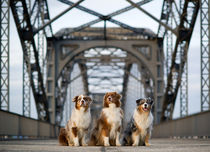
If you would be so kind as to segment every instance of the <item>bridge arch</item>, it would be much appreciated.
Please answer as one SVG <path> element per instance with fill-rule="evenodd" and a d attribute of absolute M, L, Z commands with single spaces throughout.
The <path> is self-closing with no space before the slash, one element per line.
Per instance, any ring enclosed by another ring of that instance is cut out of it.
<path fill-rule="evenodd" d="M 59 58 L 59 56 L 61 61 L 59 64 L 58 73 L 60 74 L 64 67 L 72 60 L 74 60 L 74 57 L 83 52 L 91 48 L 102 47 L 113 47 L 118 48 L 127 52 L 131 54 L 142 64 L 148 69 L 154 80 L 156 71 L 155 72 L 154 68 L 156 65 L 157 64 L 153 61 L 156 59 L 157 54 L 158 53 L 154 51 L 157 50 L 157 41 L 153 39 L 153 43 L 151 40 L 133 41 L 124 41 L 120 40 L 122 41 L 92 41 L 88 42 L 84 41 L 65 41 L 61 44 L 60 44 L 59 48 L 62 49 L 62 47 L 67 47 L 71 48 L 68 50 L 74 50 L 70 53 L 65 53 L 68 55 L 62 55 L 62 54 L 61 50 L 58 54 L 60 55 L 56 56 Z M 145 49 L 149 49 L 151 53 L 150 52 L 151 57 L 147 57 L 142 53 L 139 50 L 138 52 L 138 48 L 140 49 L 141 47 L 145 47 Z"/>
<path fill-rule="evenodd" d="M 129 55 L 127 56 L 130 60 L 130 64 L 136 63 L 139 67 L 139 71 L 144 75 L 144 81 L 142 82 L 145 90 L 149 90 L 147 96 L 153 96 L 154 99 L 157 100 L 157 89 L 159 89 L 159 96 L 162 96 L 162 90 L 163 86 L 157 86 L 159 82 L 163 83 L 163 78 L 158 78 L 158 74 L 162 72 L 162 64 L 159 58 L 163 58 L 159 48 L 157 39 L 155 40 L 124 40 L 106 41 L 102 40 L 88 41 L 82 41 L 62 40 L 58 40 L 48 41 L 48 54 L 52 55 L 53 61 L 55 63 L 50 65 L 53 66 L 54 75 L 53 81 L 47 83 L 54 83 L 54 88 L 58 88 L 56 83 L 63 73 L 68 66 L 72 66 L 76 63 L 78 63 L 82 60 L 80 59 L 82 53 L 84 58 L 84 52 L 91 49 L 98 48 L 114 48 L 119 49 L 125 52 Z M 157 108 L 154 109 L 155 113 L 157 113 Z M 56 101 L 48 101 L 51 102 L 58 102 Z M 88 87 L 86 91 L 88 94 Z M 88 85 L 87 81 L 85 85 Z M 53 94 L 57 94 L 55 89 L 55 93 Z M 163 74 L 160 76 L 159 77 L 163 76 Z M 160 70 L 159 73 L 158 69 Z M 126 72 L 129 73 L 129 71 Z M 159 101 L 160 103 L 160 98 Z"/>

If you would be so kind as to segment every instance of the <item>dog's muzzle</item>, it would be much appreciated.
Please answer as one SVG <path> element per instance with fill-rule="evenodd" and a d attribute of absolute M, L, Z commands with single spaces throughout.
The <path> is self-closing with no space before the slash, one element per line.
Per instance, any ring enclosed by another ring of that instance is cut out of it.
<path fill-rule="evenodd" d="M 80 103 L 80 105 L 86 105 L 86 101 L 85 100 L 81 100 Z"/>

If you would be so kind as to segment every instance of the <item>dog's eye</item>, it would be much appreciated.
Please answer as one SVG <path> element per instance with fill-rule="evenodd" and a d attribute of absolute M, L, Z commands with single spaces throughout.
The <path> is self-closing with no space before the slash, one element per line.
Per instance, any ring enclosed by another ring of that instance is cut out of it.
<path fill-rule="evenodd" d="M 142 101 L 139 102 L 139 105 L 145 104 L 144 103 L 143 99 Z"/>
<path fill-rule="evenodd" d="M 147 100 L 146 104 L 147 103 L 148 104 L 152 104 L 152 101 L 151 100 Z"/>

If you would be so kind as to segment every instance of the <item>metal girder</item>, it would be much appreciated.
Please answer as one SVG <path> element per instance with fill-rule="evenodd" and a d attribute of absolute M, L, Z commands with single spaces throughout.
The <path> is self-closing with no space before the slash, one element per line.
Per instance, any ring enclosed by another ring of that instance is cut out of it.
<path fill-rule="evenodd" d="M 45 27 L 49 25 L 53 22 L 59 18 L 72 9 L 78 5 L 85 0 L 79 0 L 79 1 L 75 3 L 71 6 L 56 16 L 52 19 L 50 20 L 46 23 L 34 31 L 34 34 L 38 33 L 39 31 L 44 29 Z"/>
<path fill-rule="evenodd" d="M 100 27 L 90 27 L 78 32 L 71 33 L 70 35 L 66 35 L 63 33 L 67 33 L 66 34 L 72 31 L 72 28 L 66 28 L 62 29 L 55 34 L 56 37 L 59 38 L 71 40 L 104 40 L 104 28 Z M 149 38 L 145 36 L 123 28 L 118 27 L 115 27 L 111 28 L 106 28 L 106 36 L 107 40 L 139 40 L 145 39 Z M 155 35 L 151 30 L 144 28 L 138 28 L 139 30 L 147 32 Z"/>
<path fill-rule="evenodd" d="M 152 34 L 140 29 L 132 27 L 126 24 L 116 20 L 112 18 L 112 17 L 120 14 L 133 8 L 133 7 L 130 6 L 123 9 L 117 11 L 108 15 L 103 15 L 87 8 L 79 5 L 78 5 L 75 7 L 83 11 L 93 15 L 99 17 L 99 19 L 92 21 L 88 23 L 82 25 L 78 27 L 73 29 L 73 30 L 68 33 L 63 33 L 63 35 L 58 36 L 60 37 L 66 35 L 70 35 L 68 34 L 72 33 L 76 31 L 79 31 L 83 29 L 101 21 L 101 20 L 108 21 L 109 21 L 115 24 L 119 25 L 119 26 L 132 31 L 139 34 L 146 36 L 150 38 L 153 38 L 157 36 L 153 35 Z M 72 2 L 68 0 L 58 0 L 66 4 L 73 6 L 75 3 Z M 140 3 L 140 2 L 136 4 L 137 6 L 145 4 L 146 3 L 150 1 L 145 1 Z"/>
<path fill-rule="evenodd" d="M 172 1 L 164 0 L 162 5 L 162 9 L 160 19 L 160 21 L 170 26 L 171 27 L 172 27 L 171 22 L 172 24 L 171 9 L 173 8 L 169 7 L 172 5 L 169 3 L 172 3 Z M 164 27 L 165 26 L 163 26 L 159 24 L 158 31 L 157 30 L 157 35 L 158 37 L 162 37 L 164 38 L 167 31 Z M 171 21 L 169 24 L 169 19 L 171 19 Z"/>
<path fill-rule="evenodd" d="M 160 19 L 163 22 L 167 24 L 171 27 L 175 26 L 174 29 L 176 29 L 178 25 L 177 26 L 178 22 L 177 19 L 179 19 L 181 15 L 181 10 L 183 10 L 184 2 L 185 1 L 180 0 L 179 4 L 180 8 L 179 10 L 175 1 L 171 1 L 165 0 L 163 2 L 162 11 Z M 166 29 L 161 25 L 159 25 L 158 32 L 158 36 L 160 37 L 167 38 L 165 39 L 166 45 L 166 60 L 165 58 L 166 68 L 165 66 L 166 77 L 167 77 L 170 71 L 173 49 L 174 49 L 173 38 L 174 37 L 172 32 Z M 180 116 L 182 117 L 188 115 L 188 76 L 187 61 L 183 71 L 180 87 Z M 180 47 L 179 45 L 179 50 L 177 53 L 177 57 L 176 62 L 181 62 L 179 61 L 182 57 L 182 53 L 179 51 L 183 49 L 184 48 L 180 48 L 181 46 Z"/>
<path fill-rule="evenodd" d="M 139 6 L 135 4 L 135 3 L 130 0 L 125 0 L 127 1 L 132 5 L 134 6 L 148 16 L 157 22 L 161 25 L 165 27 L 166 29 L 171 31 L 172 32 L 176 35 L 178 34 L 177 31 L 176 31 L 170 27 L 166 24 L 162 22 L 155 17 L 151 14 Z"/>
<path fill-rule="evenodd" d="M 30 19 L 30 15 L 28 11 L 27 4 L 25 0 L 19 1 L 14 0 L 10 0 L 10 5 L 14 18 L 18 33 L 22 47 L 24 56 L 24 60 L 26 64 L 28 73 L 29 73 L 30 77 L 30 82 L 36 105 L 37 108 L 38 118 L 46 121 L 50 121 L 48 107 L 47 99 L 44 86 L 42 73 L 41 72 L 41 68 L 39 63 L 39 59 L 38 52 L 36 48 L 35 40 L 34 39 L 33 28 Z M 32 50 L 27 49 L 30 44 Z M 30 58 L 30 52 L 32 60 L 28 59 Z"/>
<path fill-rule="evenodd" d="M 29 117 L 31 116 L 31 90 L 30 79 L 30 75 L 31 71 L 27 71 L 31 69 L 31 67 L 29 68 L 28 69 L 25 61 L 24 56 L 23 54 L 23 81 L 22 86 L 23 92 L 22 96 L 23 104 L 23 112 L 22 112 L 24 116 Z M 29 42 L 27 45 L 27 49 L 29 54 L 28 55 L 29 57 L 27 62 L 31 63 L 30 62 L 31 58 L 31 52 L 32 46 Z M 31 1 L 25 1 L 29 3 L 27 3 L 27 7 L 30 15 L 31 13 L 32 15 L 31 11 Z M 36 4 L 36 1 L 35 2 Z"/>
<path fill-rule="evenodd" d="M 84 86 L 85 94 L 89 95 L 88 82 L 88 77 L 87 72 L 84 72 L 82 75 L 82 79 Z M 85 64 L 83 64 L 79 63 L 79 67 L 81 71 L 81 72 L 86 71 L 87 67 Z"/>
<path fill-rule="evenodd" d="M 167 83 L 163 101 L 161 119 L 161 121 L 166 121 L 164 120 L 172 119 L 173 112 L 178 90 L 180 87 L 181 82 L 183 73 L 184 73 L 184 69 L 186 65 L 188 49 L 196 19 L 198 13 L 199 7 L 199 0 L 196 0 L 192 1 L 185 1 L 183 7 L 183 9 L 179 12 L 181 12 L 181 16 L 180 20 L 179 25 L 177 28 L 178 33 L 179 33 L 177 37 L 176 36 L 176 41 L 174 50 L 172 54 L 172 57 L 170 71 L 168 75 Z M 176 56 L 177 55 L 179 51 L 181 57 Z"/>
<path fill-rule="evenodd" d="M 27 7 L 30 17 L 30 19 L 33 29 L 39 28 L 42 25 L 47 21 L 50 20 L 48 7 L 47 0 L 35 0 L 33 4 L 32 4 L 30 0 L 25 2 L 27 2 Z M 32 73 L 27 69 L 26 63 L 23 57 L 23 115 L 29 117 L 30 117 L 30 106 L 31 96 L 30 91 L 31 93 L 30 78 L 30 74 L 28 73 Z M 51 25 L 49 25 L 43 30 L 38 32 L 37 35 L 36 43 L 39 57 L 39 63 L 41 68 L 41 72 L 43 75 L 44 77 L 45 67 L 45 47 L 44 45 L 45 41 L 45 37 L 52 37 L 53 33 Z M 28 52 L 29 57 L 27 62 L 34 62 L 35 59 L 33 58 L 32 51 L 32 46 L 29 42 L 27 48 L 29 51 Z M 32 5 L 32 9 L 31 7 Z"/>
<path fill-rule="evenodd" d="M 68 35 L 75 32 L 80 31 L 86 28 L 99 22 L 103 20 L 100 18 L 97 19 L 92 21 L 91 21 L 82 25 L 72 29 L 72 30 L 67 32 L 63 32 L 63 33 L 58 36 L 62 36 L 61 35 L 63 36 Z M 121 14 L 130 10 L 134 8 L 134 6 L 129 6 L 127 7 L 126 7 L 117 11 L 114 12 L 108 15 L 106 15 L 110 18 Z M 136 4 L 140 6 L 145 4 L 153 0 L 144 0 L 142 1 L 141 1 L 137 3 Z M 60 1 L 63 2 L 65 1 Z"/>
<path fill-rule="evenodd" d="M 210 32 L 210 4 L 209 0 L 200 0 L 201 9 L 200 10 L 200 24 L 201 22 L 200 29 L 201 47 L 201 111 L 209 110 L 210 108 L 210 64 L 209 66 L 210 60 L 210 39 L 209 40 Z"/>
<path fill-rule="evenodd" d="M 42 17 L 41 15 L 40 19 L 41 17 L 41 21 L 42 25 L 45 24 L 45 23 L 50 21 L 50 19 L 51 21 L 48 7 L 48 3 L 47 0 L 43 0 L 43 7 L 42 5 L 43 10 L 41 10 Z M 43 31 L 45 36 L 48 37 L 52 37 L 53 36 L 53 32 L 51 24 L 47 26 L 43 29 Z"/>
<path fill-rule="evenodd" d="M 123 84 L 124 88 L 123 86 L 122 97 L 122 101 L 125 101 L 126 97 L 128 83 L 129 75 L 128 73 L 130 73 L 130 72 L 132 65 L 133 64 L 127 64 L 125 67 L 126 71 L 129 71 L 127 72 L 125 72 L 123 78 L 124 79 Z M 124 108 L 124 102 L 121 103 L 123 103 L 122 107 Z"/>
<path fill-rule="evenodd" d="M 23 103 L 23 115 L 27 117 L 30 117 L 31 115 L 31 92 L 30 75 L 31 72 L 30 71 L 31 67 L 28 68 L 26 64 L 24 57 L 24 54 L 23 57 L 23 82 L 22 86 L 23 90 L 23 97 L 22 95 Z M 32 48 L 30 47 L 32 47 L 30 43 L 26 44 L 27 50 L 31 50 Z M 29 57 L 27 62 L 30 63 L 31 52 L 30 54 L 31 51 L 28 51 L 29 53 L 28 55 Z M 30 64 L 28 66 L 32 66 Z"/>
<path fill-rule="evenodd" d="M 180 73 L 182 72 L 182 75 L 180 86 L 180 117 L 184 117 L 188 115 L 188 58 L 186 57 L 185 65 L 182 66 L 184 66 L 183 71 L 179 71 L 181 72 Z M 182 59 L 182 50 L 184 50 L 185 49 L 183 44 L 179 46 L 179 50 L 178 54 L 181 61 Z M 180 3 L 180 10 L 183 10 L 184 4 L 185 3 L 181 0 L 179 1 Z M 189 26 L 186 24 L 185 22 L 185 26 Z M 181 62 L 180 67 L 182 63 L 182 62 L 180 61 Z M 186 18 L 189 19 L 191 18 Z M 180 69 L 181 70 L 181 67 Z"/>
<path fill-rule="evenodd" d="M 1 0 L 0 3 L 0 54 L 1 52 L 0 57 L 0 109 L 7 110 L 9 110 L 9 30 L 10 20 L 9 5 L 9 1 L 7 0 Z"/>
<path fill-rule="evenodd" d="M 62 72 L 60 83 L 58 82 L 57 81 L 56 90 L 57 94 L 56 101 L 56 116 L 55 123 L 59 125 L 60 125 L 63 118 L 63 111 L 67 95 L 67 90 L 70 80 L 70 75 L 72 68 L 70 64 L 66 66 Z"/>

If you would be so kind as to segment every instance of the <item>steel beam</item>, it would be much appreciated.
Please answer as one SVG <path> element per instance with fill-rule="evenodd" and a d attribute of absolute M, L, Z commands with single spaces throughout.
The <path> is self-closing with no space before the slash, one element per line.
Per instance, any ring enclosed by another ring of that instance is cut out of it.
<path fill-rule="evenodd" d="M 182 51 L 186 48 L 184 48 L 183 44 L 179 46 L 179 50 L 178 54 L 180 59 L 180 63 L 181 63 L 180 65 L 181 67 L 184 66 L 183 71 L 179 71 L 180 73 L 182 72 L 182 76 L 180 86 L 180 117 L 184 117 L 188 115 L 188 57 L 186 57 L 185 65 L 181 65 L 184 62 L 181 62 L 183 56 Z M 183 10 L 184 6 L 184 2 L 181 0 L 179 2 L 180 11 L 181 10 Z M 188 26 L 185 22 L 185 26 L 187 27 Z M 189 20 L 191 19 L 189 18 L 185 17 Z M 176 3 L 175 4 L 174 2 L 175 6 L 177 6 Z M 181 70 L 181 69 L 182 68 L 178 69 Z M 190 9 L 190 6 L 189 7 Z"/>
<path fill-rule="evenodd" d="M 15 22 L 22 47 L 24 56 L 24 60 L 26 64 L 27 68 L 28 73 L 29 71 L 30 77 L 30 82 L 32 90 L 34 96 L 38 114 L 38 118 L 46 121 L 50 121 L 47 99 L 46 95 L 43 81 L 43 77 L 41 73 L 41 68 L 39 63 L 39 59 L 38 52 L 36 48 L 36 46 L 33 33 L 33 28 L 30 19 L 30 15 L 28 11 L 27 4 L 25 0 L 22 1 L 10 0 L 10 7 L 11 7 Z M 31 45 L 32 50 L 28 50 L 27 46 L 28 46 Z M 31 56 L 33 60 L 29 60 L 30 56 L 29 55 L 30 52 L 32 56 Z"/>
<path fill-rule="evenodd" d="M 37 0 L 32 4 L 31 2 L 32 1 L 27 1 L 27 6 L 33 28 L 38 28 L 42 26 L 46 21 L 50 20 L 47 2 L 46 0 Z M 30 117 L 31 92 L 30 79 L 30 75 L 31 71 L 27 72 L 32 68 L 27 69 L 26 62 L 24 61 L 25 59 L 23 58 L 23 115 L 29 117 Z M 41 68 L 41 72 L 43 75 L 44 77 L 45 67 L 45 47 L 44 45 L 45 41 L 45 37 L 50 36 L 50 38 L 53 34 L 51 25 L 49 25 L 43 30 L 38 32 L 37 36 L 36 42 L 39 58 L 39 63 Z M 28 53 L 29 57 L 27 62 L 30 63 L 30 62 L 34 62 L 34 60 L 32 52 L 33 52 L 32 45 L 28 43 L 27 45 Z M 33 5 L 32 8 L 30 6 Z"/>
<path fill-rule="evenodd" d="M 28 70 L 25 59 L 24 58 L 24 54 L 23 56 L 23 80 L 22 87 L 23 95 L 22 93 L 23 107 L 22 112 L 23 116 L 30 117 L 31 115 L 31 90 L 30 79 L 30 75 L 31 71 L 27 71 L 31 69 L 31 66 Z M 30 63 L 31 57 L 31 53 L 32 45 L 28 43 L 26 47 L 27 47 L 29 57 L 27 62 Z M 30 14 L 32 14 L 31 9 L 31 1 L 28 1 L 27 6 L 29 13 Z M 33 2 L 36 4 L 37 1 Z"/>
<path fill-rule="evenodd" d="M 1 0 L 0 3 L 0 54 L 1 52 L 0 57 L 0 109 L 7 110 L 9 110 L 9 42 L 9 35 L 10 29 L 9 31 L 10 22 L 9 3 L 9 1 L 7 0 Z"/>
<path fill-rule="evenodd" d="M 79 1 L 75 3 L 71 6 L 59 14 L 49 21 L 40 27 L 36 30 L 34 31 L 34 35 L 35 34 L 42 30 L 47 26 L 49 25 L 62 16 L 72 9 L 77 6 L 82 2 L 85 0 L 79 0 Z"/>
<path fill-rule="evenodd" d="M 200 29 L 201 49 L 201 111 L 209 110 L 210 108 L 210 38 L 209 40 L 210 32 L 210 4 L 209 0 L 200 0 L 201 9 L 200 10 Z"/>
<path fill-rule="evenodd" d="M 62 36 L 68 35 L 74 32 L 80 31 L 88 27 L 90 27 L 90 26 L 95 24 L 103 20 L 100 18 L 97 19 L 92 21 L 91 21 L 82 25 L 72 29 L 72 30 L 68 32 L 64 32 L 63 34 L 59 35 L 59 36 L 63 35 Z M 116 11 L 106 16 L 110 17 L 108 18 L 113 17 L 119 15 L 130 10 L 134 8 L 135 7 L 131 5 L 131 6 L 126 7 L 122 9 Z M 135 3 L 139 6 L 143 5 L 153 0 L 144 0 L 142 1 L 141 1 L 137 3 Z M 66 0 L 58 0 L 60 1 L 67 4 L 70 2 Z"/>
<path fill-rule="evenodd" d="M 177 31 L 176 31 L 170 27 L 166 24 L 157 19 L 157 18 L 145 10 L 141 7 L 137 5 L 133 2 L 130 0 L 125 0 L 127 1 L 132 5 L 134 6 L 148 16 L 163 26 L 168 30 L 169 30 L 176 35 L 178 35 Z"/>
<path fill-rule="evenodd" d="M 123 102 L 122 106 L 124 110 L 124 104 L 127 96 L 126 92 L 127 93 L 128 86 L 129 76 L 130 71 L 132 66 L 132 64 L 126 64 L 125 69 L 127 69 L 125 70 L 129 72 L 125 72 L 123 78 L 123 87 L 124 85 L 122 92 L 122 102 L 123 100 L 122 104 Z"/>
<path fill-rule="evenodd" d="M 28 61 L 25 61 L 24 56 L 23 57 L 23 85 L 22 83 L 23 93 L 22 97 L 23 101 L 23 116 L 30 117 L 31 115 L 31 89 L 30 78 L 31 80 L 30 75 L 31 71 L 27 71 L 31 69 L 31 67 L 27 68 L 26 62 L 31 63 L 30 62 L 30 58 L 28 58 Z M 29 44 L 25 47 L 27 47 L 27 50 L 32 50 L 31 49 L 31 44 Z M 30 51 L 29 52 L 29 56 L 31 56 L 30 53 Z"/>
<path fill-rule="evenodd" d="M 184 73 L 184 69 L 186 64 L 189 46 L 189 45 L 194 27 L 199 8 L 199 0 L 194 0 L 196 1 L 185 1 L 184 3 L 179 25 L 177 29 L 179 34 L 178 35 L 176 41 L 174 50 L 172 56 L 170 71 L 168 75 L 167 83 L 163 101 L 162 112 L 161 117 L 161 121 L 172 119 L 174 107 L 178 91 L 180 87 L 181 82 L 183 73 Z M 180 51 L 181 58 L 177 58 L 178 51 L 179 53 Z"/>
<path fill-rule="evenodd" d="M 123 28 L 128 29 L 134 32 L 147 36 L 154 39 L 155 35 L 153 35 L 147 32 L 140 29 L 135 28 L 130 26 L 126 24 L 116 20 L 110 17 L 114 17 L 112 16 L 120 14 L 120 11 L 116 12 L 117 13 L 113 13 L 110 15 L 103 15 L 97 12 L 84 7 L 80 5 L 77 5 L 76 8 L 77 8 L 92 15 L 99 17 L 100 19 L 106 21 L 106 20 L 118 25 Z M 92 21 L 77 28 L 76 30 L 80 30 L 93 24 L 98 23 L 96 22 L 100 20 L 95 20 L 93 21 Z M 68 0 L 58 0 L 60 1 L 67 4 L 72 6 L 76 4 Z M 123 8 L 122 13 L 126 11 L 125 10 L 129 10 L 133 8 L 131 7 L 125 9 L 124 9 Z M 142 1 L 141 5 L 145 4 Z M 137 4 L 136 6 L 138 6 Z M 72 32 L 74 32 L 73 30 Z M 65 34 L 66 36 L 66 33 Z"/>

